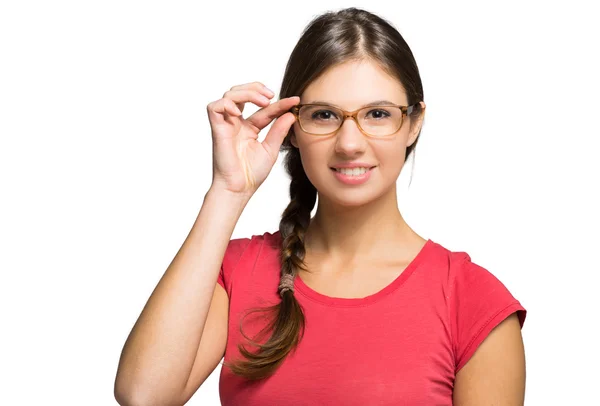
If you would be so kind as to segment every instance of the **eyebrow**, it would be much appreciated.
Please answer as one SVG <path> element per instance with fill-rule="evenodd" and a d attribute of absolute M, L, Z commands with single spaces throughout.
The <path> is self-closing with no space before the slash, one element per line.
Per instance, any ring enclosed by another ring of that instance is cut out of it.
<path fill-rule="evenodd" d="M 371 106 L 392 105 L 398 105 L 398 103 L 396 103 L 386 100 L 377 100 L 379 101 L 374 101 L 361 106 L 359 108 L 367 107 Z M 339 108 L 341 109 L 341 107 L 333 103 L 326 101 L 319 100 L 315 100 L 305 104 L 324 104 Z"/>

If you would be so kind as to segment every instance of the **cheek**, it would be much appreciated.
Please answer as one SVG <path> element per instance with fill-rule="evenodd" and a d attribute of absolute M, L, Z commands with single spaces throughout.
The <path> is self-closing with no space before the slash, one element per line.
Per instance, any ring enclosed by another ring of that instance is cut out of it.
<path fill-rule="evenodd" d="M 301 145 L 301 158 L 304 169 L 306 173 L 310 180 L 314 183 L 313 179 L 317 177 L 322 176 L 321 172 L 328 169 L 327 162 L 328 164 L 328 159 L 325 153 L 324 153 L 317 148 L 312 148 L 309 146 Z"/>
<path fill-rule="evenodd" d="M 386 177 L 398 177 L 404 165 L 404 161 L 406 152 L 404 147 L 398 146 L 390 146 L 389 148 L 385 149 L 378 150 L 377 158 L 379 165 L 379 169 L 382 175 Z"/>

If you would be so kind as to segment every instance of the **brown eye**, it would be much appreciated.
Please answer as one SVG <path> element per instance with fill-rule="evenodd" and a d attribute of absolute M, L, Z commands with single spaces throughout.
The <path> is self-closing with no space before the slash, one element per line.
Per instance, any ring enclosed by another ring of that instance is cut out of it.
<path fill-rule="evenodd" d="M 337 117 L 334 112 L 333 112 L 329 110 L 319 110 L 315 112 L 311 115 L 312 120 L 313 119 L 321 120 L 326 120 L 330 119 L 332 114 L 336 119 Z"/>
<path fill-rule="evenodd" d="M 371 115 L 371 113 L 373 113 L 372 116 L 374 119 L 381 119 L 386 118 L 391 116 L 391 115 L 388 111 L 381 109 L 374 109 L 376 110 L 372 110 L 367 113 L 367 116 Z"/>

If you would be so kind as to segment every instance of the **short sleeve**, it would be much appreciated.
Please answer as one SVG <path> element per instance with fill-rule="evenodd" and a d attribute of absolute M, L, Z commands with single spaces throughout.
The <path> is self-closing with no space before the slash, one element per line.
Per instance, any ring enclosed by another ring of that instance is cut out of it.
<path fill-rule="evenodd" d="M 450 282 L 449 313 L 452 330 L 453 346 L 455 353 L 456 373 L 464 366 L 491 331 L 511 314 L 516 312 L 522 329 L 526 315 L 526 310 L 499 279 L 486 269 L 472 261 L 469 255 L 463 252 L 456 252 L 451 265 L 450 276 Z"/>
<path fill-rule="evenodd" d="M 242 255 L 251 240 L 248 238 L 240 238 L 238 239 L 231 239 L 229 242 L 224 255 L 217 281 L 227 292 L 230 296 L 231 289 L 231 285 L 233 278 L 233 274 L 242 257 Z"/>

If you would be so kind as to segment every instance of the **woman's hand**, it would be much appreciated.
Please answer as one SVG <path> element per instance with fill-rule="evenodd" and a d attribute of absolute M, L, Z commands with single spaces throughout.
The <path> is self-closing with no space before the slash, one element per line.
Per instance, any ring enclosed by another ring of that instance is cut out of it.
<path fill-rule="evenodd" d="M 220 188 L 236 193 L 251 196 L 266 179 L 277 159 L 280 147 L 295 119 L 294 115 L 287 111 L 301 100 L 298 96 L 283 99 L 270 104 L 270 99 L 275 95 L 261 83 L 256 82 L 235 86 L 225 93 L 222 98 L 207 105 L 207 111 L 212 131 L 213 147 L 213 187 Z M 242 117 L 245 102 L 251 102 L 262 108 L 247 118 Z M 274 122 L 262 143 L 257 141 L 258 133 L 275 119 Z"/>

